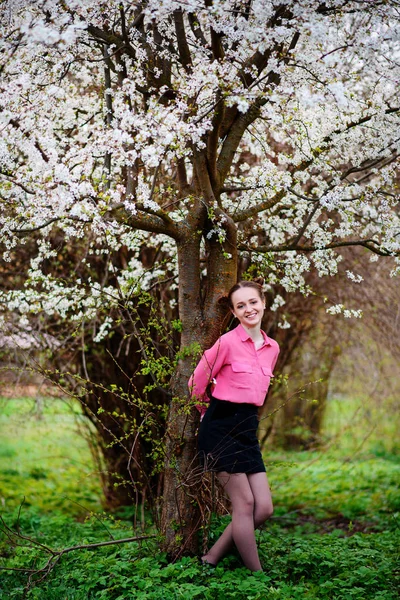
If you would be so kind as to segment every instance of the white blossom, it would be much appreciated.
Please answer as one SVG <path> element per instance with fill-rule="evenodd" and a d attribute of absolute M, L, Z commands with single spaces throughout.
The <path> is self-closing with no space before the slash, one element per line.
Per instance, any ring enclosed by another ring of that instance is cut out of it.
<path fill-rule="evenodd" d="M 119 50 L 113 38 L 107 48 L 112 67 L 107 80 L 102 51 L 92 40 L 91 28 L 110 28 L 107 19 L 115 15 L 115 36 L 119 35 L 120 12 L 131 4 L 110 0 L 106 8 L 96 0 L 47 0 L 43 3 L 8 1 L 0 27 L 2 82 L 0 89 L 0 238 L 3 260 L 11 262 L 20 245 L 31 238 L 32 229 L 39 240 L 22 289 L 0 294 L 0 310 L 17 312 L 23 322 L 41 311 L 73 320 L 96 318 L 98 342 L 113 329 L 105 314 L 136 289 L 149 289 L 163 274 L 158 264 L 150 274 L 138 260 L 141 245 L 159 243 L 169 271 L 177 276 L 176 239 L 187 236 L 192 216 L 207 210 L 208 220 L 202 231 L 201 260 L 206 258 L 205 238 L 219 243 L 227 261 L 234 256 L 227 234 L 228 223 L 237 229 L 239 247 L 265 273 L 268 285 L 280 284 L 288 291 L 309 292 L 305 282 L 311 269 L 322 277 L 336 275 L 341 258 L 338 248 L 355 240 L 391 256 L 400 254 L 396 155 L 399 151 L 399 99 L 400 29 L 396 4 L 390 1 L 379 7 L 369 3 L 330 1 L 328 11 L 318 11 L 310 0 L 284 0 L 287 13 L 274 21 L 277 3 L 255 0 L 247 17 L 232 9 L 232 0 L 220 0 L 206 6 L 196 0 L 150 0 L 143 4 L 143 27 L 128 26 L 129 48 L 124 44 Z M 113 273 L 121 290 L 81 277 L 69 282 L 43 269 L 46 259 L 53 265 L 58 253 L 49 241 L 55 233 L 66 242 L 88 245 L 87 271 L 92 257 L 110 256 L 125 247 L 129 253 L 128 265 Z M 230 152 L 222 123 L 216 133 L 216 157 L 209 156 L 210 133 L 221 115 L 240 124 L 254 114 L 234 148 L 225 180 L 217 183 L 223 169 L 217 161 Z M 190 68 L 180 65 L 173 13 L 181 9 L 191 56 Z M 198 182 L 199 168 L 195 158 L 200 154 L 206 157 L 203 167 L 210 187 L 205 195 Z M 189 24 L 188 13 L 195 13 L 206 38 L 205 46 L 196 38 Z M 212 55 L 209 30 L 219 33 L 224 52 L 217 58 Z M 356 311 L 339 304 L 326 309 L 332 314 L 357 317 Z M 183 164 L 189 189 L 179 189 L 177 174 Z M 349 270 L 346 277 L 357 284 L 362 278 Z M 282 306 L 280 296 L 275 296 L 272 311 Z M 149 70 L 149 54 L 153 52 L 156 59 Z M 294 31 L 299 40 L 291 48 Z M 148 233 L 149 221 L 157 233 Z M 154 40 L 155 25 L 161 40 Z"/>

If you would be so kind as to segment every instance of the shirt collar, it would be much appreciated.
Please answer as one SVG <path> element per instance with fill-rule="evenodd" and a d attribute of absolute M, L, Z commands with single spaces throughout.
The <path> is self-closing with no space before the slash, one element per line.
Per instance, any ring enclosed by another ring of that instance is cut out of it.
<path fill-rule="evenodd" d="M 240 323 L 236 328 L 235 330 L 243 343 L 249 339 L 252 340 L 251 336 L 248 333 Z M 271 344 L 270 340 L 266 334 L 263 330 L 260 330 L 262 335 L 264 339 L 265 345 L 271 345 Z"/>

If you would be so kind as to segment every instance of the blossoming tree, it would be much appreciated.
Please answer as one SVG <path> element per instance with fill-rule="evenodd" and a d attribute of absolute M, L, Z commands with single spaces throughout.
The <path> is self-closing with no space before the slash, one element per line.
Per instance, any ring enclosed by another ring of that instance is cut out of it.
<path fill-rule="evenodd" d="M 238 270 L 249 264 L 273 287 L 277 282 L 287 290 L 307 290 L 303 276 L 313 268 L 320 276 L 335 275 L 342 246 L 361 245 L 374 256 L 399 256 L 398 176 L 400 23 L 398 2 L 366 0 L 142 0 L 42 0 L 38 2 L 9 1 L 3 10 L 0 99 L 0 147 L 1 239 L 4 261 L 12 261 L 20 246 L 33 238 L 36 249 L 23 287 L 1 295 L 3 310 L 18 312 L 22 329 L 33 314 L 56 314 L 79 323 L 108 303 L 109 308 L 138 288 L 150 288 L 158 274 L 144 270 L 139 251 L 146 245 L 162 248 L 163 266 L 179 275 L 178 299 L 182 349 L 209 345 L 219 336 L 224 315 L 216 300 L 236 281 Z M 182 352 L 173 378 L 165 460 L 162 521 L 168 549 L 173 553 L 183 538 L 193 548 L 197 509 L 191 501 L 189 476 L 194 454 L 196 410 L 187 411 L 187 382 L 192 366 L 191 352 Z M 60 244 L 85 243 L 87 264 L 98 254 L 126 249 L 128 260 L 116 266 L 108 261 L 115 283 L 56 277 L 49 267 L 57 258 L 54 231 Z M 98 329 L 96 341 L 100 342 L 112 327 L 111 312 Z M 350 309 L 332 305 L 331 313 Z"/>

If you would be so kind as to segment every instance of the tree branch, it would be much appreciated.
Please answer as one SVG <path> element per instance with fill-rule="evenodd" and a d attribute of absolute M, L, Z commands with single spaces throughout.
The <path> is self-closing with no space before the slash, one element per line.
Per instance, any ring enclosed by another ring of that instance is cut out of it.
<path fill-rule="evenodd" d="M 219 61 L 224 58 L 224 50 L 221 41 L 221 34 L 216 32 L 213 27 L 210 27 L 211 45 L 212 53 L 214 59 Z M 213 3 L 213 0 L 205 0 L 205 4 L 207 7 L 211 7 Z"/>
<path fill-rule="evenodd" d="M 273 207 L 285 196 L 286 190 L 282 189 L 271 198 L 269 198 L 264 201 L 259 203 L 254 206 L 236 212 L 231 215 L 233 219 L 236 223 L 245 221 L 245 220 Z"/>
<path fill-rule="evenodd" d="M 45 228 L 55 222 L 63 220 L 71 220 L 79 222 L 86 223 L 90 221 L 83 221 L 83 220 L 73 216 L 65 216 L 63 217 L 55 217 L 50 219 L 44 223 L 35 227 L 30 228 L 16 229 L 11 229 L 10 231 L 17 234 L 17 235 L 29 233 L 33 233 Z"/>
<path fill-rule="evenodd" d="M 362 117 L 356 121 L 352 121 L 343 128 L 339 128 L 333 131 L 323 139 L 318 148 L 312 150 L 312 158 L 306 160 L 299 164 L 294 172 L 297 172 L 303 170 L 312 164 L 315 158 L 319 156 L 330 149 L 328 145 L 332 140 L 333 136 L 341 134 L 346 132 L 355 127 L 360 126 L 370 121 L 378 113 L 372 113 L 374 114 Z M 400 111 L 400 107 L 393 107 L 385 110 L 385 114 L 392 114 Z"/>
<path fill-rule="evenodd" d="M 187 172 L 184 158 L 178 158 L 177 163 L 177 180 L 179 191 L 182 196 L 185 196 L 190 193 L 194 191 L 192 187 L 189 183 L 187 177 Z"/>
<path fill-rule="evenodd" d="M 355 166 L 350 168 L 342 174 L 340 179 L 342 181 L 352 174 L 361 173 L 364 171 L 371 169 L 379 165 L 381 167 L 392 162 L 397 159 L 399 155 L 395 152 L 389 157 L 379 157 L 374 159 L 370 159 L 358 167 Z M 361 181 L 365 178 L 369 176 L 368 172 L 360 178 L 357 183 Z"/>
<path fill-rule="evenodd" d="M 111 32 L 107 32 L 100 28 L 91 24 L 88 24 L 87 29 L 88 33 L 92 35 L 95 39 L 101 43 L 104 43 L 108 45 L 115 45 L 118 50 L 124 50 L 131 58 L 136 59 L 136 54 L 134 48 L 130 44 L 123 40 L 117 35 Z"/>
<path fill-rule="evenodd" d="M 39 151 L 44 161 L 44 162 L 48 163 L 49 162 L 49 158 L 40 145 L 37 139 L 33 141 L 35 148 Z M 10 119 L 8 124 L 10 124 L 17 129 L 20 129 L 20 124 L 18 120 L 14 119 Z M 29 139 L 31 139 L 31 133 L 27 131 L 23 131 L 23 136 Z"/>
<path fill-rule="evenodd" d="M 259 77 L 266 67 L 273 52 L 279 57 L 279 61 L 287 62 L 289 58 L 289 54 L 295 47 L 300 37 L 298 32 L 295 32 L 290 43 L 288 48 L 285 53 L 283 43 L 270 48 L 264 52 L 256 51 L 245 63 L 238 73 L 239 78 L 241 79 L 245 87 L 249 89 L 264 79 L 267 79 L 266 85 L 273 83 L 279 83 L 281 77 L 273 71 L 269 71 L 260 81 Z M 275 14 L 268 22 L 266 26 L 271 29 L 280 24 L 283 18 L 290 21 L 294 16 L 287 6 L 282 5 L 277 7 Z M 226 136 L 237 117 L 238 113 L 237 105 L 227 110 L 221 133 L 222 138 Z M 256 69 L 256 74 L 254 74 L 254 66 Z"/>
<path fill-rule="evenodd" d="M 221 125 L 223 121 L 225 113 L 225 103 L 220 89 L 217 90 L 216 100 L 214 114 L 212 121 L 212 128 L 207 137 L 207 159 L 209 166 L 210 176 L 214 189 L 219 189 L 219 176 L 217 166 L 218 149 L 219 143 Z"/>
<path fill-rule="evenodd" d="M 260 107 L 268 101 L 264 99 L 259 99 L 255 102 L 254 102 L 244 114 L 239 113 L 239 114 L 230 128 L 228 135 L 226 137 L 219 155 L 217 163 L 217 169 L 219 176 L 220 182 L 223 183 L 228 173 L 240 142 L 244 133 L 250 124 L 256 120 L 260 115 Z"/>
<path fill-rule="evenodd" d="M 95 543 L 89 544 L 78 545 L 63 549 L 64 550 L 54 552 L 54 554 L 59 555 L 63 555 L 70 552 L 77 550 L 84 549 L 88 549 L 101 547 L 119 544 L 135 542 L 153 538 L 158 536 L 155 534 L 150 535 L 140 536 L 110 540 L 102 542 Z"/>
<path fill-rule="evenodd" d="M 128 34 L 126 26 L 126 22 L 125 11 L 123 6 L 122 3 L 119 5 L 119 9 L 121 20 L 121 26 L 122 36 L 126 45 L 129 45 L 130 41 L 129 40 Z"/>
<path fill-rule="evenodd" d="M 362 117 L 356 121 L 352 121 L 343 128 L 338 128 L 323 138 L 318 147 L 311 150 L 312 157 L 305 160 L 298 164 L 291 172 L 292 174 L 303 171 L 313 164 L 314 160 L 330 150 L 330 143 L 335 135 L 343 134 L 344 133 L 355 127 L 360 126 L 368 122 L 378 114 L 374 112 L 374 114 Z M 400 111 L 400 107 L 393 107 L 385 110 L 385 114 L 392 114 Z"/>
<path fill-rule="evenodd" d="M 25 186 L 25 185 L 21 183 L 16 181 L 6 174 L 0 171 L 0 175 L 4 177 L 5 179 L 18 187 L 19 187 L 28 194 L 33 195 L 36 193 Z"/>
<path fill-rule="evenodd" d="M 247 191 L 259 189 L 263 189 L 265 187 L 260 185 L 250 186 L 233 186 L 235 185 L 229 186 L 230 185 L 226 186 L 223 186 L 220 190 L 221 193 L 229 193 Z"/>
<path fill-rule="evenodd" d="M 78 550 L 92 549 L 101 547 L 141 541 L 157 537 L 156 534 L 137 536 L 126 538 L 116 539 L 90 544 L 82 544 L 65 548 L 61 550 L 55 550 L 45 545 L 30 537 L 14 531 L 5 523 L 4 519 L 0 515 L 0 520 L 3 528 L 3 532 L 10 538 L 14 540 L 19 539 L 29 542 L 33 546 L 47 553 L 50 557 L 44 566 L 40 569 L 35 570 L 30 568 L 26 569 L 14 569 L 22 572 L 29 573 L 28 584 L 27 582 L 26 591 L 30 589 L 33 585 L 42 581 L 47 577 L 63 555 Z M 33 579 L 36 576 L 37 578 L 34 582 Z"/>
<path fill-rule="evenodd" d="M 135 215 L 129 215 L 126 213 L 127 217 L 122 221 L 127 225 L 134 228 L 153 233 L 161 233 L 173 238 L 177 241 L 181 239 L 183 235 L 183 229 L 184 225 L 171 221 L 167 224 L 162 217 L 140 211 Z"/>
<path fill-rule="evenodd" d="M 183 225 L 176 223 L 169 218 L 167 214 L 152 214 L 140 209 L 136 214 L 132 215 L 128 213 L 123 203 L 113 206 L 106 214 L 105 218 L 112 215 L 117 211 L 121 209 L 125 212 L 125 217 L 116 220 L 128 226 L 153 233 L 162 233 L 178 241 L 183 235 Z M 80 222 L 84 224 L 91 223 L 93 219 L 84 220 L 74 216 L 64 215 L 66 216 L 56 217 L 52 218 L 42 224 L 35 227 L 28 228 L 12 229 L 11 232 L 17 235 L 22 235 L 36 232 L 58 221 L 71 220 L 76 222 Z"/>
<path fill-rule="evenodd" d="M 346 132 L 354 127 L 363 125 L 372 119 L 377 113 L 371 115 L 362 117 L 356 121 L 352 121 L 343 129 L 336 129 L 324 138 L 323 142 L 316 149 L 312 150 L 313 157 L 302 162 L 292 171 L 295 173 L 307 169 L 314 161 L 319 156 L 330 149 L 329 144 L 335 135 Z M 252 217 L 263 211 L 273 207 L 285 196 L 287 190 L 280 190 L 275 196 L 246 209 L 236 212 L 231 215 L 235 222 L 240 222 Z M 382 159 L 375 159 L 367 165 L 360 167 L 353 167 L 349 169 L 342 175 L 341 179 L 347 177 L 350 173 L 362 171 L 372 166 L 376 166 Z M 229 163 L 228 151 L 232 152 L 232 161 L 235 152 L 233 148 L 235 142 L 239 143 L 241 136 L 239 129 L 235 137 L 232 133 L 232 148 L 225 147 L 225 163 Z M 289 191 L 300 198 L 305 199 L 311 202 L 317 202 L 318 198 L 313 199 L 305 197 L 290 189 Z M 400 111 L 400 107 L 393 107 L 386 110 L 384 114 L 392 114 Z M 222 158 L 224 147 L 221 151 L 218 163 Z M 229 188 L 221 188 L 221 191 L 229 190 Z M 228 138 L 224 145 L 228 142 Z"/>
<path fill-rule="evenodd" d="M 205 201 L 208 205 L 212 205 L 216 201 L 216 197 L 211 183 L 206 157 L 203 151 L 195 149 L 194 152 L 194 165 L 196 173 L 197 180 L 200 187 L 201 192 Z"/>
<path fill-rule="evenodd" d="M 391 251 L 385 250 L 380 247 L 378 242 L 372 239 L 353 240 L 338 242 L 333 242 L 322 247 L 313 245 L 305 246 L 294 246 L 290 244 L 287 245 L 283 244 L 279 246 L 272 246 L 262 245 L 255 247 L 253 247 L 243 244 L 238 245 L 239 249 L 250 252 L 261 253 L 274 252 L 272 253 L 287 252 L 312 252 L 322 250 L 322 251 L 341 247 L 356 246 L 362 246 L 379 255 L 384 256 L 396 256 L 400 255 L 400 251 L 395 253 Z"/>
<path fill-rule="evenodd" d="M 195 13 L 189 12 L 188 14 L 188 18 L 191 29 L 194 35 L 197 40 L 203 47 L 208 49 L 209 47 L 208 43 L 204 35 L 196 15 Z"/>
<path fill-rule="evenodd" d="M 278 48 L 270 48 L 262 53 L 257 51 L 247 60 L 240 73 L 241 78 L 247 87 L 250 87 L 265 68 L 271 56 L 273 49 L 278 50 L 279 55 L 283 51 L 283 46 L 281 43 Z M 288 7 L 284 5 L 281 5 L 277 7 L 276 11 L 267 24 L 268 29 L 272 29 L 281 23 L 283 19 L 290 20 L 293 18 L 293 14 Z M 297 42 L 299 34 L 296 33 L 290 44 L 288 51 L 293 49 Z M 256 67 L 257 71 L 257 75 L 252 74 L 250 67 Z"/>
<path fill-rule="evenodd" d="M 182 8 L 174 11 L 173 15 L 175 27 L 177 41 L 180 61 L 183 66 L 187 71 L 191 71 L 192 61 L 190 52 L 186 37 Z"/>
<path fill-rule="evenodd" d="M 111 79 L 111 65 L 113 65 L 108 53 L 108 49 L 106 44 L 103 44 L 104 70 L 104 78 L 105 84 L 104 95 L 106 110 L 106 114 L 105 118 L 108 128 L 111 128 L 113 112 L 111 89 L 112 84 Z M 104 157 L 104 169 L 106 173 L 106 186 L 109 190 L 111 183 L 110 179 L 111 171 L 111 163 L 112 157 L 111 153 L 107 151 Z"/>
<path fill-rule="evenodd" d="M 292 246 L 297 246 L 298 244 L 305 232 L 312 219 L 317 211 L 319 207 L 319 202 L 315 203 L 297 235 L 294 238 L 291 242 Z"/>

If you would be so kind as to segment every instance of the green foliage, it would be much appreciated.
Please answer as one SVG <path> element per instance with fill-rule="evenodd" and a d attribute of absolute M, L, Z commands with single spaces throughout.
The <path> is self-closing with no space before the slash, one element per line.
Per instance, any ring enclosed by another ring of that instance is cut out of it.
<path fill-rule="evenodd" d="M 250 599 L 279 598 L 283 600 L 308 598 L 325 600 L 355 598 L 395 600 L 396 596 L 395 580 L 396 556 L 400 536 L 387 533 L 372 537 L 362 534 L 341 538 L 333 534 L 305 536 L 290 535 L 282 532 L 278 535 L 275 527 L 273 533 L 262 533 L 259 537 L 260 556 L 265 569 L 264 573 L 252 574 L 234 558 L 225 558 L 215 570 L 202 566 L 197 559 L 185 557 L 174 564 L 168 564 L 166 557 L 150 544 L 141 546 L 134 544 L 119 547 L 103 548 L 92 551 L 84 550 L 66 556 L 63 561 L 43 583 L 29 592 L 27 598 L 70 599 L 83 600 L 87 598 L 114 600 L 137 599 L 162 600 L 183 598 L 220 599 Z M 1 588 L 5 598 L 20 599 L 24 578 L 8 572 L 2 581 Z M 20 565 L 29 560 L 31 565 L 34 557 L 23 553 L 19 547 L 9 565 Z M 53 529 L 66 527 L 61 518 L 52 522 Z M 71 536 L 78 533 L 72 527 Z M 91 531 L 90 539 L 95 536 L 95 531 Z M 60 542 L 67 542 L 64 536 Z"/>
<path fill-rule="evenodd" d="M 281 505 L 275 510 L 290 520 L 293 513 L 295 519 L 298 514 L 314 516 L 318 519 L 328 519 L 338 515 L 343 519 L 360 521 L 381 529 L 387 527 L 392 521 L 393 512 L 398 510 L 398 482 L 400 478 L 400 464 L 365 454 L 353 458 L 332 456 L 322 451 L 318 453 L 299 452 L 295 454 L 296 462 L 285 463 L 283 455 L 275 454 L 276 462 L 272 462 L 268 469 L 274 495 L 279 494 Z"/>
<path fill-rule="evenodd" d="M 12 401 L 0 400 L 0 487 L 3 506 L 8 510 L 17 507 L 25 496 L 25 506 L 33 506 L 46 513 L 60 509 L 65 515 L 80 516 L 88 513 L 78 505 L 84 505 L 88 511 L 96 511 L 100 510 L 98 475 L 94 472 L 93 463 L 85 441 L 78 433 L 78 428 L 83 423 L 77 404 L 70 405 L 59 400 L 49 399 L 45 401 L 42 415 L 38 415 L 33 399 L 22 399 Z"/>
<path fill-rule="evenodd" d="M 251 574 L 234 554 L 228 556 L 214 569 L 201 565 L 197 558 L 185 557 L 173 564 L 160 552 L 157 538 L 98 548 L 77 550 L 64 555 L 47 577 L 27 592 L 26 600 L 176 600 L 181 599 L 218 600 L 349 600 L 395 600 L 400 579 L 397 568 L 400 543 L 397 512 L 399 508 L 398 484 L 400 467 L 394 454 L 378 456 L 372 447 L 364 446 L 361 453 L 349 455 L 334 447 L 318 453 L 297 452 L 293 453 L 269 452 L 267 458 L 269 478 L 275 503 L 275 515 L 256 536 L 264 572 Z M 132 529 L 132 507 L 120 512 L 119 518 L 100 512 L 100 483 L 92 474 L 94 466 L 84 442 L 76 432 L 77 416 L 63 403 L 52 400 L 46 401 L 42 420 L 36 420 L 32 400 L 3 402 L 0 420 L 0 485 L 3 508 L 2 516 L 10 529 L 56 550 L 143 534 Z M 49 555 L 29 541 L 0 534 L 0 565 L 9 569 L 39 569 L 45 565 Z M 3 570 L 0 579 L 0 600 L 22 600 L 28 576 L 22 571 Z M 214 517 L 209 538 L 212 544 L 229 521 L 229 517 Z M 147 533 L 155 533 L 149 521 Z M 25 495 L 26 500 L 20 510 L 19 503 Z"/>
<path fill-rule="evenodd" d="M 350 402 L 347 395 L 337 395 L 329 399 L 324 421 L 323 434 L 328 441 L 339 439 L 342 452 L 352 452 L 361 450 L 366 447 L 376 456 L 387 458 L 391 456 L 396 462 L 400 453 L 400 444 L 398 434 L 400 426 L 400 416 L 398 395 L 392 396 L 387 393 L 380 398 L 378 404 L 365 394 L 354 394 Z M 352 382 L 354 387 L 358 387 L 357 382 Z"/>

